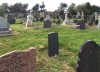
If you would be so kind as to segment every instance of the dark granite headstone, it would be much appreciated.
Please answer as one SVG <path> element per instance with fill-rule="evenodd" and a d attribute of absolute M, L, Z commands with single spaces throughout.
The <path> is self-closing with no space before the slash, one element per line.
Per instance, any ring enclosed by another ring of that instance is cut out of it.
<path fill-rule="evenodd" d="M 1 16 L 0 19 L 0 36 L 11 35 L 12 35 L 12 30 L 8 27 L 10 27 L 9 24 L 10 23 L 5 22 Z"/>
<path fill-rule="evenodd" d="M 43 28 L 51 28 L 51 22 L 52 21 L 48 20 L 44 22 L 44 24 Z"/>
<path fill-rule="evenodd" d="M 78 62 L 77 63 L 76 68 L 76 72 L 100 72 L 100 61 L 99 58 L 100 60 L 99 56 L 100 48 L 99 50 L 99 45 L 97 44 L 93 41 L 92 41 L 88 40 L 90 41 L 85 42 L 80 49 Z"/>
<path fill-rule="evenodd" d="M 0 31 L 4 31 L 9 30 L 9 24 L 8 23 L 4 21 L 2 17 L 0 17 Z"/>
<path fill-rule="evenodd" d="M 85 24 L 84 20 L 79 20 L 77 23 L 77 25 L 80 25 L 80 29 L 83 30 L 86 28 L 85 25 Z"/>
<path fill-rule="evenodd" d="M 56 33 L 52 32 L 54 33 L 49 33 L 48 36 L 48 53 L 49 57 L 53 56 L 58 55 L 59 50 L 58 49 L 58 33 Z"/>

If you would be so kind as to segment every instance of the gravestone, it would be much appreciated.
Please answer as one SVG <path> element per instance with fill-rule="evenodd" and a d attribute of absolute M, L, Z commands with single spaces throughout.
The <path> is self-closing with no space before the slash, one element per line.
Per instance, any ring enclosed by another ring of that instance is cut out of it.
<path fill-rule="evenodd" d="M 98 20 L 98 24 L 97 28 L 100 29 L 100 15 L 97 17 L 99 17 Z"/>
<path fill-rule="evenodd" d="M 98 12 L 95 12 L 95 21 L 98 20 Z"/>
<path fill-rule="evenodd" d="M 44 20 L 44 24 L 43 28 L 51 28 L 51 21 L 50 20 L 46 20 L 45 22 Z"/>
<path fill-rule="evenodd" d="M 84 21 L 85 17 L 84 19 L 84 14 L 82 10 L 81 19 L 83 19 Z"/>
<path fill-rule="evenodd" d="M 77 23 L 77 25 L 81 25 L 79 26 L 80 30 L 82 30 L 86 29 L 84 20 L 79 20 Z"/>
<path fill-rule="evenodd" d="M 31 47 L 33 48 L 30 48 L 29 50 L 21 51 L 16 50 L 18 51 L 13 51 L 4 55 L 0 56 L 0 72 L 35 72 L 36 62 L 36 52 L 35 48 Z"/>
<path fill-rule="evenodd" d="M 80 12 L 77 12 L 76 18 L 78 18 L 76 19 L 80 18 Z"/>
<path fill-rule="evenodd" d="M 50 33 L 48 35 L 48 53 L 49 57 L 53 56 L 58 55 L 59 52 L 58 47 L 58 33 L 54 32 Z"/>
<path fill-rule="evenodd" d="M 44 12 L 40 12 L 40 20 L 41 22 L 44 21 Z"/>
<path fill-rule="evenodd" d="M 65 20 L 63 21 L 63 25 L 69 24 L 68 23 L 68 15 L 67 17 L 68 12 L 66 8 L 65 16 Z"/>
<path fill-rule="evenodd" d="M 8 14 L 7 17 L 7 22 L 10 23 L 12 18 L 10 14 Z"/>
<path fill-rule="evenodd" d="M 80 49 L 79 56 L 79 58 L 77 62 L 76 68 L 76 72 L 100 72 L 100 58 L 99 53 L 100 51 L 98 43 L 97 45 L 96 42 L 90 40 L 86 42 L 85 42 Z"/>
<path fill-rule="evenodd" d="M 46 20 L 50 20 L 50 15 L 48 14 L 47 13 L 45 21 Z"/>
<path fill-rule="evenodd" d="M 1 16 L 0 18 L 0 36 L 11 35 L 12 35 L 12 30 L 8 27 L 10 27 L 9 23 L 5 22 Z"/>
<path fill-rule="evenodd" d="M 33 26 L 33 17 L 34 19 L 32 12 L 33 14 L 33 10 L 30 10 L 30 13 L 27 17 L 26 27 L 30 27 Z"/>

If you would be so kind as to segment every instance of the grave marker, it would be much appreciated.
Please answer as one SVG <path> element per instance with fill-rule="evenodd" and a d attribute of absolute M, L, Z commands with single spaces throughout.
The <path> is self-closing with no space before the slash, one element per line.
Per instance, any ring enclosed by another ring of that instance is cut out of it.
<path fill-rule="evenodd" d="M 76 72 L 100 72 L 100 60 L 99 55 L 100 49 L 98 48 L 100 48 L 98 44 L 97 45 L 94 41 L 88 40 L 90 41 L 85 42 L 80 49 L 79 56 L 79 57 L 76 68 Z"/>
<path fill-rule="evenodd" d="M 28 49 L 30 50 L 20 51 L 13 51 L 4 55 L 0 56 L 0 72 L 35 72 L 36 60 L 36 52 L 35 48 L 31 47 L 33 48 Z"/>

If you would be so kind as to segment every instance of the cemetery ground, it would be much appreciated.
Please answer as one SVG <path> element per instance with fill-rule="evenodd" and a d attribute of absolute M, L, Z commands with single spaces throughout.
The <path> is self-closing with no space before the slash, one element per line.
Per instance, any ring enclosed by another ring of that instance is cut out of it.
<path fill-rule="evenodd" d="M 52 24 L 54 25 L 50 28 L 41 28 L 41 27 L 43 24 L 43 22 L 34 22 L 34 27 L 31 27 L 26 29 L 25 26 L 26 25 L 20 24 L 11 24 L 11 27 L 13 31 L 13 35 L 11 36 L 0 37 L 0 55 L 1 55 L 14 50 L 25 50 L 30 47 L 35 47 L 36 49 L 36 72 L 75 72 L 75 68 L 78 56 L 79 51 L 81 46 L 84 42 L 88 40 L 92 40 L 99 44 L 100 44 L 100 37 L 99 33 L 100 35 L 100 30 L 96 28 L 89 29 L 83 30 L 78 29 L 74 29 L 70 27 L 60 25 Z M 48 33 L 50 33 L 51 32 L 58 32 L 59 40 L 59 55 L 54 57 L 48 57 Z"/>

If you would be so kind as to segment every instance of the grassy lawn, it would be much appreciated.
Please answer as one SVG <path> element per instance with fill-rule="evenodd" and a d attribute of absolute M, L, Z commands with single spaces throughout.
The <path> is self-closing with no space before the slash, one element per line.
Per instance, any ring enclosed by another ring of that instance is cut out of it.
<path fill-rule="evenodd" d="M 12 24 L 11 27 L 13 30 L 13 35 L 11 36 L 0 37 L 0 55 L 4 54 L 10 51 L 17 50 L 24 50 L 29 48 L 30 47 L 35 47 L 36 49 L 36 66 L 37 64 L 36 68 L 36 72 L 67 72 L 65 71 L 69 69 L 73 69 L 74 70 L 68 72 L 73 72 L 75 71 L 75 67 L 76 63 L 79 50 L 81 46 L 85 41 L 90 40 L 96 41 L 96 43 L 100 44 L 100 37 L 99 33 L 100 35 L 100 30 L 96 29 L 97 28 L 92 29 L 88 29 L 84 30 L 74 29 L 69 27 L 58 25 L 53 24 L 52 28 L 44 28 L 46 29 L 41 28 L 37 28 L 35 27 L 42 26 L 43 26 L 43 23 L 39 22 L 34 22 L 34 27 L 26 29 L 25 26 L 26 25 L 18 24 Z M 58 32 L 59 36 L 59 56 L 55 57 L 48 57 L 48 33 L 50 33 L 51 32 Z"/>

